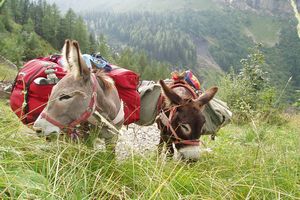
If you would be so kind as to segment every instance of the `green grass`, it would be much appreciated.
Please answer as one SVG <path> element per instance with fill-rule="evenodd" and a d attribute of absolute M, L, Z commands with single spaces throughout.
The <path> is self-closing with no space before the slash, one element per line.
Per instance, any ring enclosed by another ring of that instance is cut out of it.
<path fill-rule="evenodd" d="M 245 34 L 251 37 L 257 43 L 261 43 L 267 46 L 273 47 L 275 44 L 279 42 L 279 35 L 281 27 L 281 25 L 279 21 L 270 16 L 261 16 L 249 14 L 248 23 L 249 24 L 245 29 Z"/>
<path fill-rule="evenodd" d="M 0 199 L 148 199 L 300 199 L 300 137 L 299 116 L 289 117 L 289 123 L 283 126 L 273 126 L 262 124 L 253 124 L 241 126 L 230 125 L 221 130 L 216 141 L 210 141 L 206 138 L 207 145 L 213 148 L 214 152 L 208 155 L 204 155 L 200 161 L 195 163 L 188 163 L 158 158 L 155 153 L 150 154 L 145 157 L 136 155 L 131 157 L 124 161 L 118 162 L 110 160 L 107 154 L 98 150 L 88 148 L 81 144 L 75 144 L 62 141 L 55 141 L 50 143 L 27 133 L 24 128 L 4 102 L 0 102 Z"/>
<path fill-rule="evenodd" d="M 0 62 L 0 81 L 13 81 L 15 79 L 17 72 L 17 70 L 7 66 L 8 65 L 2 64 Z"/>
<path fill-rule="evenodd" d="M 202 87 L 206 89 L 213 86 L 218 86 L 220 80 L 224 75 L 222 71 L 218 69 L 205 67 L 200 67 L 202 68 L 196 68 L 195 71 L 197 75 L 201 75 L 200 78 L 201 76 L 200 82 Z"/>

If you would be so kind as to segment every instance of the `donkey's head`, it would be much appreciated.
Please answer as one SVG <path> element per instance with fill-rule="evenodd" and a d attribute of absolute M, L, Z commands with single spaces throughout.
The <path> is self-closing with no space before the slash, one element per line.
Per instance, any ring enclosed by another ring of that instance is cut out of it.
<path fill-rule="evenodd" d="M 167 140 L 174 143 L 176 148 L 181 155 L 185 158 L 190 159 L 196 159 L 200 156 L 199 147 L 199 139 L 203 132 L 203 127 L 205 123 L 205 118 L 202 112 L 206 104 L 214 97 L 218 90 L 217 86 L 209 89 L 204 93 L 195 99 L 191 98 L 184 94 L 186 90 L 182 88 L 178 88 L 178 90 L 172 89 L 167 86 L 164 81 L 160 81 L 163 91 L 169 102 L 166 112 L 161 114 L 160 120 L 163 125 L 164 129 L 163 136 L 165 141 Z"/>
<path fill-rule="evenodd" d="M 58 133 L 63 128 L 67 128 L 74 127 L 82 121 L 86 121 L 95 108 L 96 102 L 96 90 L 102 89 L 96 83 L 97 81 L 94 75 L 93 76 L 83 59 L 80 50 L 79 45 L 77 41 L 66 40 L 63 49 L 64 66 L 68 71 L 67 75 L 62 79 L 53 87 L 47 106 L 34 124 L 34 128 L 38 133 L 42 133 L 44 135 L 48 135 L 51 133 Z"/>

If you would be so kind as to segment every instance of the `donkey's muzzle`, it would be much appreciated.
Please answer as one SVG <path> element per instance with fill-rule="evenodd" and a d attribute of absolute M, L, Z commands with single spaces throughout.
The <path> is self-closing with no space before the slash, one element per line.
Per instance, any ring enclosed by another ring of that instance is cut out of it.
<path fill-rule="evenodd" d="M 38 136 L 42 136 L 57 135 L 60 133 L 60 128 L 52 124 L 45 119 L 40 116 L 38 118 L 33 125 L 33 128 Z"/>
<path fill-rule="evenodd" d="M 201 150 L 200 152 L 200 146 L 195 146 L 195 145 L 193 146 L 187 146 L 181 147 L 178 151 L 180 158 L 181 158 L 185 160 L 191 160 L 196 161 L 200 159 Z"/>

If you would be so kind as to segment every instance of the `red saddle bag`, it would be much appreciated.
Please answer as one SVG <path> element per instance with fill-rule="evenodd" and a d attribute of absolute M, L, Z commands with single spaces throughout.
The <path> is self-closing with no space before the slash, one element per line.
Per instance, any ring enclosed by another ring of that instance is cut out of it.
<path fill-rule="evenodd" d="M 51 69 L 55 70 L 55 75 L 60 79 L 64 77 L 66 73 L 63 68 L 54 61 L 58 61 L 59 59 L 54 60 L 52 57 L 45 57 L 41 58 L 34 59 L 26 63 L 23 68 L 20 69 L 16 77 L 12 90 L 10 98 L 10 104 L 11 108 L 24 124 L 30 124 L 34 122 L 38 117 L 46 105 L 48 101 L 49 96 L 51 92 L 52 88 L 55 84 L 47 84 L 43 85 L 35 83 L 35 79 L 40 78 L 48 78 L 44 70 Z"/>
<path fill-rule="evenodd" d="M 139 120 L 140 118 L 140 96 L 137 90 L 137 89 L 139 82 L 139 75 L 135 73 L 132 71 L 112 65 L 111 64 L 112 69 L 108 74 L 114 81 L 116 87 L 118 91 L 118 93 L 124 104 L 125 120 L 124 125 L 127 125 L 134 122 Z"/>

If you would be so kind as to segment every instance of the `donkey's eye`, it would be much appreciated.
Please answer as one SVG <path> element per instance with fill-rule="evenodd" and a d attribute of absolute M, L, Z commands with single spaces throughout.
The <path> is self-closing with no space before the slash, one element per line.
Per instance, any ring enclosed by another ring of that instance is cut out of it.
<path fill-rule="evenodd" d="M 73 96 L 63 94 L 63 96 L 62 94 L 59 98 L 60 101 L 69 99 Z"/>
<path fill-rule="evenodd" d="M 193 102 L 193 99 L 189 99 L 188 98 L 187 103 L 189 103 Z"/>
<path fill-rule="evenodd" d="M 185 134 L 190 134 L 191 132 L 191 126 L 188 124 L 180 124 L 180 126 L 182 130 Z"/>

